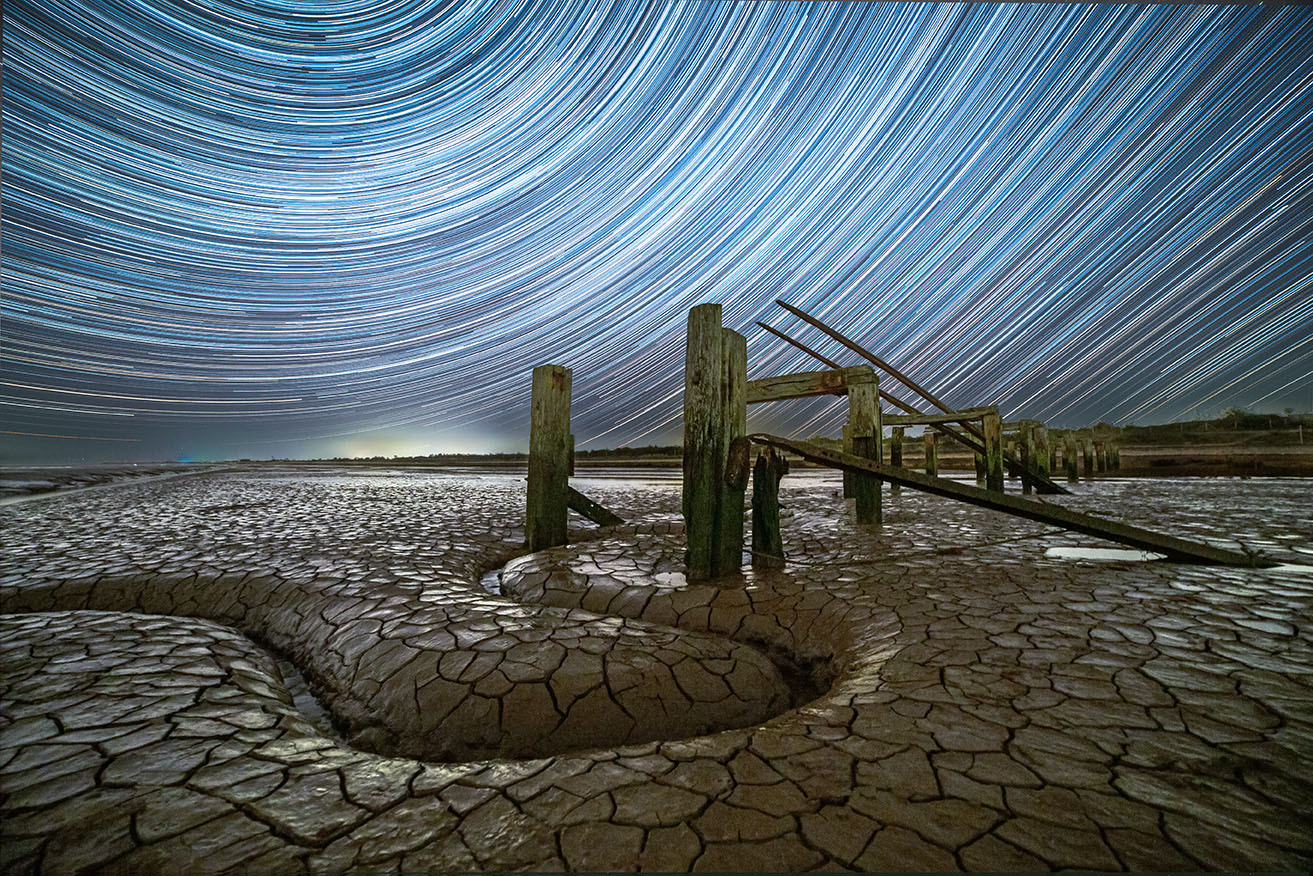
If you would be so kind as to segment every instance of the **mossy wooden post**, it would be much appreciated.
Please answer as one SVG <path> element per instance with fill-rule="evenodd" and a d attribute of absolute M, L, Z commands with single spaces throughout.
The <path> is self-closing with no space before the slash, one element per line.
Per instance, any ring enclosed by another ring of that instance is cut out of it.
<path fill-rule="evenodd" d="M 1067 432 L 1064 437 L 1063 448 L 1063 453 L 1067 479 L 1071 483 L 1079 480 L 1077 444 L 1076 436 L 1071 432 Z"/>
<path fill-rule="evenodd" d="M 931 477 L 938 477 L 938 434 L 928 429 L 923 434 L 923 439 L 926 474 Z"/>
<path fill-rule="evenodd" d="M 891 428 L 890 449 L 890 465 L 897 467 L 903 467 L 903 446 L 905 430 L 903 426 L 895 426 Z M 891 494 L 900 492 L 901 486 L 894 484 L 890 484 L 890 490 Z"/>
<path fill-rule="evenodd" d="M 717 516 L 716 558 L 714 572 L 716 576 L 739 570 L 742 565 L 744 542 L 744 501 L 746 483 L 734 488 L 725 476 L 729 447 L 736 438 L 746 435 L 747 427 L 746 378 L 747 366 L 746 339 L 741 333 L 722 328 L 722 385 L 724 452 L 721 457 L 720 500 Z"/>
<path fill-rule="evenodd" d="M 1020 452 L 1017 440 L 1007 440 L 1006 445 L 1007 455 L 1014 459 L 1019 459 Z M 1007 465 L 1007 475 L 1008 479 L 1016 479 L 1019 475 L 1019 469 L 1013 464 Z"/>
<path fill-rule="evenodd" d="M 1085 478 L 1092 478 L 1095 472 L 1094 467 L 1093 448 L 1092 439 L 1082 436 L 1080 440 L 1083 459 L 1083 473 Z"/>
<path fill-rule="evenodd" d="M 997 412 L 985 414 L 982 419 L 982 431 L 984 436 L 987 489 L 1001 494 L 1004 490 L 1004 473 L 1002 447 L 1002 420 Z"/>
<path fill-rule="evenodd" d="M 1053 455 L 1054 451 L 1047 428 L 1041 424 L 1036 424 L 1033 429 L 1036 451 L 1036 462 L 1041 473 L 1048 479 L 1054 466 Z"/>
<path fill-rule="evenodd" d="M 548 364 L 536 367 L 532 372 L 531 425 L 528 470 L 526 541 L 529 551 L 536 551 L 565 544 L 567 540 L 568 475 L 572 466 L 572 447 L 570 426 L 571 370 L 561 366 Z"/>
<path fill-rule="evenodd" d="M 853 489 L 853 480 L 854 474 L 845 470 L 842 474 L 843 493 L 842 494 L 844 499 L 848 499 L 853 498 L 854 494 Z M 853 448 L 851 426 L 846 423 L 842 429 L 842 445 L 845 453 L 853 454 Z"/>
<path fill-rule="evenodd" d="M 986 462 L 984 454 L 978 451 L 973 453 L 976 481 L 978 485 L 986 482 Z"/>
<path fill-rule="evenodd" d="M 847 390 L 849 403 L 849 425 L 851 429 L 854 455 L 881 462 L 882 450 L 882 434 L 881 417 L 878 399 L 878 380 L 873 370 L 868 367 L 856 377 L 850 380 Z M 873 476 L 855 472 L 853 487 L 857 522 L 863 524 L 877 524 L 882 522 L 880 481 Z"/>
<path fill-rule="evenodd" d="M 780 530 L 779 487 L 780 479 L 788 470 L 787 460 L 772 448 L 767 448 L 758 454 L 753 473 L 752 525 L 752 566 L 759 569 L 780 568 L 784 566 L 784 555 Z"/>
<path fill-rule="evenodd" d="M 741 335 L 723 330 L 721 304 L 709 303 L 696 306 L 689 311 L 686 348 L 682 508 L 686 526 L 686 560 L 688 580 L 706 580 L 738 569 L 741 563 L 743 514 L 743 487 L 730 487 L 725 478 L 730 441 L 746 430 L 746 346 Z"/>

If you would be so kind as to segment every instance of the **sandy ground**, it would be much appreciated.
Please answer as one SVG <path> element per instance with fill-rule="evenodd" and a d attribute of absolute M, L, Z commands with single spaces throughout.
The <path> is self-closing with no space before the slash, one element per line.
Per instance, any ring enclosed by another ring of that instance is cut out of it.
<path fill-rule="evenodd" d="M 609 532 L 578 524 L 569 547 L 521 557 L 523 484 L 514 474 L 261 470 L 132 483 L 0 507 L 0 863 L 7 872 L 408 872 L 483 869 L 1307 869 L 1313 861 L 1313 628 L 1313 540 L 1306 480 L 1108 480 L 1079 484 L 1063 504 L 1184 535 L 1260 550 L 1293 565 L 1265 571 L 1061 558 L 1065 550 L 1106 544 L 915 493 L 886 494 L 883 527 L 857 527 L 832 475 L 802 472 L 784 479 L 786 569 L 691 585 L 682 578 L 678 481 L 662 473 L 616 479 L 584 471 L 574 485 L 631 521 Z"/>

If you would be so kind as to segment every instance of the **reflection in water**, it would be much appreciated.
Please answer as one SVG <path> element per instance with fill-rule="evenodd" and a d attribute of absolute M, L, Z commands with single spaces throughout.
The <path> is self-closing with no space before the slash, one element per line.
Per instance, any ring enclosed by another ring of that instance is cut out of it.
<path fill-rule="evenodd" d="M 1088 548 L 1082 547 L 1049 547 L 1044 554 L 1049 557 L 1074 560 L 1117 561 L 1143 561 L 1163 559 L 1166 555 L 1135 549 Z"/>

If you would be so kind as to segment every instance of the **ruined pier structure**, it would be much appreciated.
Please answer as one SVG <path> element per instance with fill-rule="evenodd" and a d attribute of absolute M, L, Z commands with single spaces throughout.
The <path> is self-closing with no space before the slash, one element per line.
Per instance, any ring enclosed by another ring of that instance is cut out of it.
<path fill-rule="evenodd" d="M 852 340 L 795 307 L 778 301 L 788 312 L 818 328 L 871 363 L 844 367 L 763 322 L 758 325 L 827 365 L 827 369 L 748 380 L 745 336 L 722 325 L 722 305 L 710 302 L 690 309 L 686 342 L 682 506 L 687 541 L 686 573 L 689 580 L 707 580 L 739 571 L 743 560 L 745 493 L 750 473 L 753 479 L 751 562 L 758 568 L 780 567 L 785 561 L 779 521 L 779 481 L 789 468 L 784 450 L 844 472 L 844 495 L 853 499 L 856 523 L 872 525 L 882 523 L 881 483 L 912 488 L 1126 544 L 1183 561 L 1243 565 L 1263 564 L 1254 557 L 1003 494 L 1006 471 L 1022 482 L 1022 493 L 1067 494 L 1050 476 L 1063 461 L 1069 481 L 1079 480 L 1078 458 L 1087 477 L 1118 468 L 1118 449 L 1085 430 L 1056 434 L 1034 419 L 1004 424 L 995 405 L 954 410 L 916 382 Z M 572 509 L 600 525 L 618 524 L 620 518 L 568 485 L 573 468 L 573 441 L 569 422 L 571 372 L 560 365 L 544 365 L 534 369 L 525 542 L 534 551 L 566 543 L 567 510 Z M 841 452 L 765 434 L 747 434 L 747 406 L 824 395 L 844 395 L 849 402 Z M 938 477 L 938 435 L 946 435 L 975 454 L 977 477 L 983 489 Z M 909 426 L 924 426 L 924 475 L 902 467 L 904 429 Z M 875 368 L 885 371 L 939 410 L 927 413 L 882 389 Z M 884 427 L 892 428 L 888 465 L 885 461 Z M 881 399 L 904 411 L 900 414 L 883 413 Z"/>

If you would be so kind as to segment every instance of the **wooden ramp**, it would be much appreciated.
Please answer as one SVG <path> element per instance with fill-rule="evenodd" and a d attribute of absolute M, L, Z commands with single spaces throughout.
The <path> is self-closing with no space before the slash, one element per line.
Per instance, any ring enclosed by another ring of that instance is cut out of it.
<path fill-rule="evenodd" d="M 802 442 L 759 433 L 746 436 L 747 440 L 792 452 L 811 462 L 852 472 L 869 474 L 887 482 L 954 499 L 1164 555 L 1171 560 L 1192 563 L 1256 567 L 1270 567 L 1277 564 L 1272 560 L 1154 532 L 1130 525 L 1073 511 L 1060 506 L 993 492 L 947 479 L 928 476 L 912 470 L 884 465 L 864 458 Z"/>

